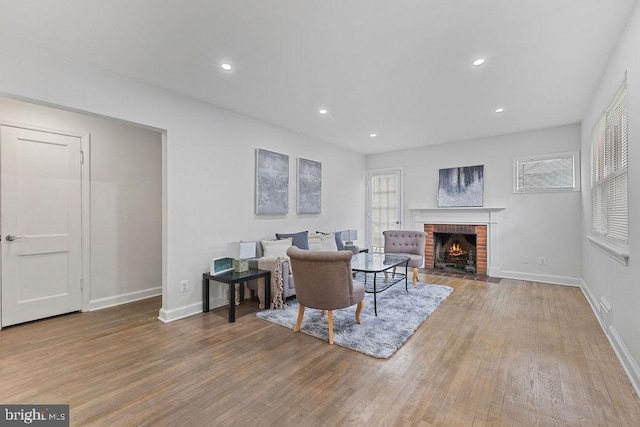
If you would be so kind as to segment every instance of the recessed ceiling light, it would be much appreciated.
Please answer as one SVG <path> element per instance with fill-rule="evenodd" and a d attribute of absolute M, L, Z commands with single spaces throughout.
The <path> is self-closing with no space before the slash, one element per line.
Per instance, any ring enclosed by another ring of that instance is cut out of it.
<path fill-rule="evenodd" d="M 497 113 L 501 113 L 504 112 L 504 108 L 498 108 L 494 111 Z"/>
<path fill-rule="evenodd" d="M 371 133 L 369 136 L 372 138 L 376 137 L 378 135 L 375 133 Z"/>
<path fill-rule="evenodd" d="M 483 58 L 479 58 L 475 60 L 474 59 L 473 64 L 475 66 L 479 66 L 485 63 L 485 59 Z"/>
<path fill-rule="evenodd" d="M 221 63 L 221 68 L 226 71 L 230 71 L 232 68 L 232 66 L 228 63 L 223 63 L 222 65 Z"/>
<path fill-rule="evenodd" d="M 320 109 L 319 112 L 320 114 L 324 114 L 323 115 L 328 113 L 328 110 L 324 109 Z"/>

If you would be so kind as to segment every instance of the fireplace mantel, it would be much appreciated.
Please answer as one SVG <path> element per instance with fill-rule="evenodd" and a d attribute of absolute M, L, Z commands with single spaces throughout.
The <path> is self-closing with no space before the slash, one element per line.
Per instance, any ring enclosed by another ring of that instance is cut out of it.
<path fill-rule="evenodd" d="M 419 224 L 488 224 L 499 223 L 500 213 L 506 208 L 476 207 L 461 207 L 459 208 L 410 208 L 411 218 L 416 229 L 420 229 Z"/>
<path fill-rule="evenodd" d="M 500 277 L 501 272 L 500 241 L 500 221 L 502 212 L 506 208 L 492 207 L 466 207 L 462 208 L 410 208 L 413 229 L 418 230 L 424 230 L 424 224 L 454 224 L 487 225 L 487 274 L 492 277 Z"/>

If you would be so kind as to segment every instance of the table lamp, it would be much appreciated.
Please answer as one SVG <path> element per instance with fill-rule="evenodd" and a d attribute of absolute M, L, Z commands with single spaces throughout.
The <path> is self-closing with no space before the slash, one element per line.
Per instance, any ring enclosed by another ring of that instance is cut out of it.
<path fill-rule="evenodd" d="M 342 239 L 346 245 L 353 245 L 353 241 L 357 240 L 358 238 L 357 234 L 357 230 L 345 230 L 341 232 L 341 235 Z"/>
<path fill-rule="evenodd" d="M 244 272 L 249 269 L 248 264 L 248 258 L 252 258 L 255 257 L 256 251 L 256 242 L 232 242 L 227 244 L 227 255 L 229 258 L 233 258 L 234 272 Z"/>

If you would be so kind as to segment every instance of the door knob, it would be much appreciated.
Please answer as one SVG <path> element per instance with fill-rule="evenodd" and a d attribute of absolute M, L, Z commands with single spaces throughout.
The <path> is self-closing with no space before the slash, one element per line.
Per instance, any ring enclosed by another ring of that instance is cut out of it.
<path fill-rule="evenodd" d="M 14 241 L 18 239 L 22 239 L 27 237 L 25 236 L 18 236 L 11 234 L 10 234 L 6 236 L 6 240 L 9 241 Z"/>

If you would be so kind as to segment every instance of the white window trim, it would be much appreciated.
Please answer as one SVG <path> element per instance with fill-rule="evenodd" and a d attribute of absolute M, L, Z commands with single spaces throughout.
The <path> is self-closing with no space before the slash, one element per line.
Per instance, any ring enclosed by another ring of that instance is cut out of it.
<path fill-rule="evenodd" d="M 526 156 L 513 158 L 513 193 L 517 194 L 540 193 L 571 192 L 579 192 L 581 188 L 580 185 L 581 178 L 580 161 L 580 155 L 579 151 L 568 151 L 570 152 L 565 152 Z M 569 188 L 530 189 L 518 189 L 518 163 L 529 161 L 540 161 L 570 157 L 570 155 L 573 159 L 573 187 Z"/>
<path fill-rule="evenodd" d="M 629 162 L 627 157 L 626 163 L 626 167 L 618 170 L 606 179 L 611 180 L 616 176 L 623 174 L 627 176 L 627 239 L 623 240 L 611 237 L 596 230 L 593 226 L 593 211 L 591 216 L 591 235 L 587 236 L 588 241 L 595 247 L 599 249 L 609 256 L 625 265 L 628 265 L 629 251 L 629 246 L 628 242 L 629 236 L 628 225 L 629 227 L 628 216 L 628 166 Z M 627 87 L 626 72 L 625 77 L 618 91 L 609 105 L 603 112 L 603 114 L 595 125 L 591 135 L 591 209 L 593 210 L 593 194 L 596 178 L 594 175 L 594 138 L 593 133 L 603 120 L 607 120 L 609 112 L 615 107 L 624 91 L 629 89 Z"/>
<path fill-rule="evenodd" d="M 626 266 L 628 265 L 629 253 L 628 245 L 612 241 L 606 240 L 602 237 L 594 235 L 591 235 L 586 238 L 592 246 L 598 249 L 615 260 Z"/>

